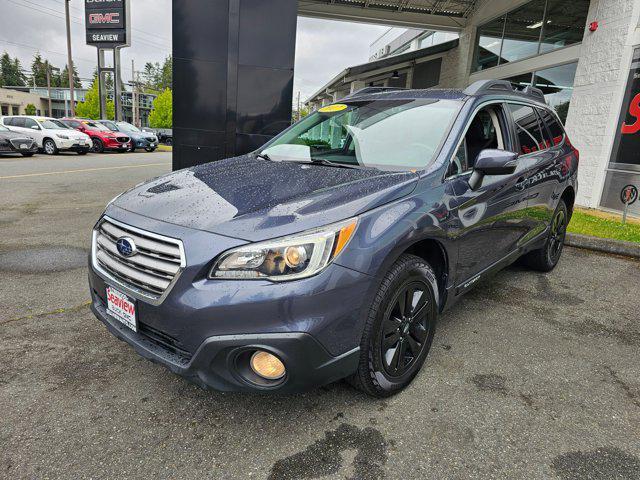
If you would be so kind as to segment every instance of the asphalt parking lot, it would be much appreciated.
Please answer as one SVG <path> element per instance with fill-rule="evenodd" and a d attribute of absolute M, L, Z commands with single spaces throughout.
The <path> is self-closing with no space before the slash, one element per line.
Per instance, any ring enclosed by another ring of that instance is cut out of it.
<path fill-rule="evenodd" d="M 481 478 L 640 479 L 640 333 L 638 289 L 640 282 L 640 262 L 567 248 L 557 270 L 546 276 L 513 266 L 478 288 L 441 319 L 432 352 L 421 374 L 407 391 L 385 401 L 371 399 L 341 383 L 286 398 L 207 392 L 138 357 L 130 347 L 111 336 L 89 311 L 86 262 L 91 229 L 106 203 L 123 189 L 170 170 L 170 153 L 0 158 L 0 478 L 258 478 L 281 479 L 326 478 L 382 479 L 445 478 Z"/>

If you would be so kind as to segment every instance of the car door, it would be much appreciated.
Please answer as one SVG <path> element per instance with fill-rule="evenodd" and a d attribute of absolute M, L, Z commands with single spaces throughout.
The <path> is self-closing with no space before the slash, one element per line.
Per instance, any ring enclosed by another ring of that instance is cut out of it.
<path fill-rule="evenodd" d="M 457 247 L 458 254 L 455 277 L 459 292 L 467 289 L 480 278 L 482 273 L 489 270 L 517 251 L 521 238 L 527 234 L 528 228 L 524 223 L 526 204 L 523 193 L 517 186 L 522 180 L 524 170 L 519 164 L 512 175 L 494 175 L 485 177 L 480 187 L 474 190 L 469 186 L 469 179 L 473 171 L 473 162 L 481 150 L 491 148 L 512 151 L 514 143 L 512 126 L 503 103 L 494 103 L 478 111 L 468 125 L 457 152 L 452 159 L 453 167 L 447 172 L 446 189 L 452 197 L 449 203 L 451 214 L 449 227 Z M 467 170 L 458 171 L 460 165 Z"/>
<path fill-rule="evenodd" d="M 526 169 L 524 180 L 518 187 L 525 193 L 527 204 L 527 223 L 530 228 L 530 232 L 524 243 L 533 239 L 545 231 L 551 220 L 553 212 L 553 202 L 554 184 L 549 181 L 554 174 L 555 164 L 559 156 L 557 148 L 551 148 L 551 139 L 534 106 L 527 104 L 510 102 L 508 105 L 516 131 L 520 156 L 519 160 Z"/>
<path fill-rule="evenodd" d="M 24 133 L 29 136 L 35 140 L 39 147 L 42 147 L 43 140 L 44 136 L 44 132 L 42 126 L 35 120 L 31 118 L 24 118 Z"/>

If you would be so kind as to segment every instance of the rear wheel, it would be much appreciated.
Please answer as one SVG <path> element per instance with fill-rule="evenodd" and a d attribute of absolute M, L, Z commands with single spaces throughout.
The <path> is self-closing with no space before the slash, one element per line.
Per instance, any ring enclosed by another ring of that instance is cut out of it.
<path fill-rule="evenodd" d="M 554 269 L 560 259 L 563 250 L 569 218 L 567 206 L 563 200 L 560 200 L 552 218 L 547 239 L 544 246 L 527 254 L 523 258 L 523 262 L 532 269 L 544 272 L 548 272 Z"/>
<path fill-rule="evenodd" d="M 54 141 L 50 139 L 45 139 L 43 143 L 43 148 L 44 152 L 48 155 L 54 155 L 58 154 L 59 151 Z"/>
<path fill-rule="evenodd" d="M 104 151 L 104 143 L 98 138 L 94 138 L 93 141 L 93 146 L 91 150 L 96 153 L 103 153 Z"/>
<path fill-rule="evenodd" d="M 435 331 L 437 316 L 437 282 L 433 269 L 421 258 L 411 255 L 402 255 L 393 265 L 383 280 L 372 305 L 365 326 L 361 343 L 360 362 L 357 372 L 348 379 L 351 384 L 372 396 L 385 397 L 395 394 L 410 384 L 420 370 L 429 352 Z"/>

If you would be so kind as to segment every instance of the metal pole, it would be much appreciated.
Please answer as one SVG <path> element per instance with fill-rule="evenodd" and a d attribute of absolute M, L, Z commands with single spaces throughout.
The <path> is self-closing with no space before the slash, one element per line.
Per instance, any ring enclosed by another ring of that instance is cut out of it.
<path fill-rule="evenodd" d="M 137 116 L 138 118 L 137 111 L 137 103 L 136 96 L 137 88 L 135 70 L 135 63 L 133 58 L 131 62 L 132 68 L 132 121 L 135 126 L 139 127 Z"/>
<path fill-rule="evenodd" d="M 52 109 L 51 88 L 50 67 L 48 60 L 45 62 L 46 70 L 47 87 L 48 93 L 48 116 L 52 117 Z"/>
<path fill-rule="evenodd" d="M 98 74 L 97 78 L 98 84 L 99 101 L 100 115 L 100 119 L 106 119 L 106 87 L 104 84 L 104 75 L 102 71 L 102 68 L 104 64 L 104 51 L 99 48 L 97 49 L 98 55 Z"/>
<path fill-rule="evenodd" d="M 624 225 L 626 224 L 629 202 L 626 202 L 624 207 L 622 220 L 622 224 Z"/>
<path fill-rule="evenodd" d="M 123 115 L 122 110 L 121 91 L 122 83 L 121 70 L 120 53 L 120 49 L 116 48 L 113 49 L 114 55 L 114 93 L 115 113 L 115 117 L 116 121 L 122 121 Z"/>
<path fill-rule="evenodd" d="M 70 100 L 71 116 L 75 118 L 75 111 L 74 78 L 74 68 L 72 56 L 71 35 L 70 23 L 70 19 L 69 4 L 70 0 L 65 0 L 66 29 L 67 36 L 68 64 L 69 87 L 70 89 Z"/>

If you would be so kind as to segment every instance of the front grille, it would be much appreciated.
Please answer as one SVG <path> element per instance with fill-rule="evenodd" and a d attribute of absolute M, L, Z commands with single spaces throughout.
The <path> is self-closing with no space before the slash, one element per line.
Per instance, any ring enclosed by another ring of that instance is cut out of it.
<path fill-rule="evenodd" d="M 153 141 L 154 143 L 156 139 L 153 137 L 147 137 L 146 140 L 153 143 Z"/>
<path fill-rule="evenodd" d="M 27 148 L 31 148 L 33 143 L 34 142 L 30 139 L 22 138 L 21 140 L 20 138 L 16 139 L 15 138 L 10 140 L 10 141 L 14 148 L 19 149 L 21 145 L 27 145 Z"/>
<path fill-rule="evenodd" d="M 193 356 L 189 351 L 182 347 L 181 343 L 173 337 L 165 333 L 150 326 L 140 322 L 138 326 L 139 329 L 139 333 L 146 335 L 151 340 L 173 353 L 189 359 Z"/>
<path fill-rule="evenodd" d="M 94 263 L 125 286 L 147 297 L 157 300 L 164 294 L 181 270 L 185 263 L 180 241 L 148 232 L 125 225 L 105 217 L 100 223 L 94 233 Z M 122 256 L 118 251 L 116 244 L 121 237 L 131 238 L 137 247 L 137 253 L 129 257 Z"/>
<path fill-rule="evenodd" d="M 128 143 L 130 141 L 129 137 L 117 137 L 117 141 L 121 143 Z"/>

